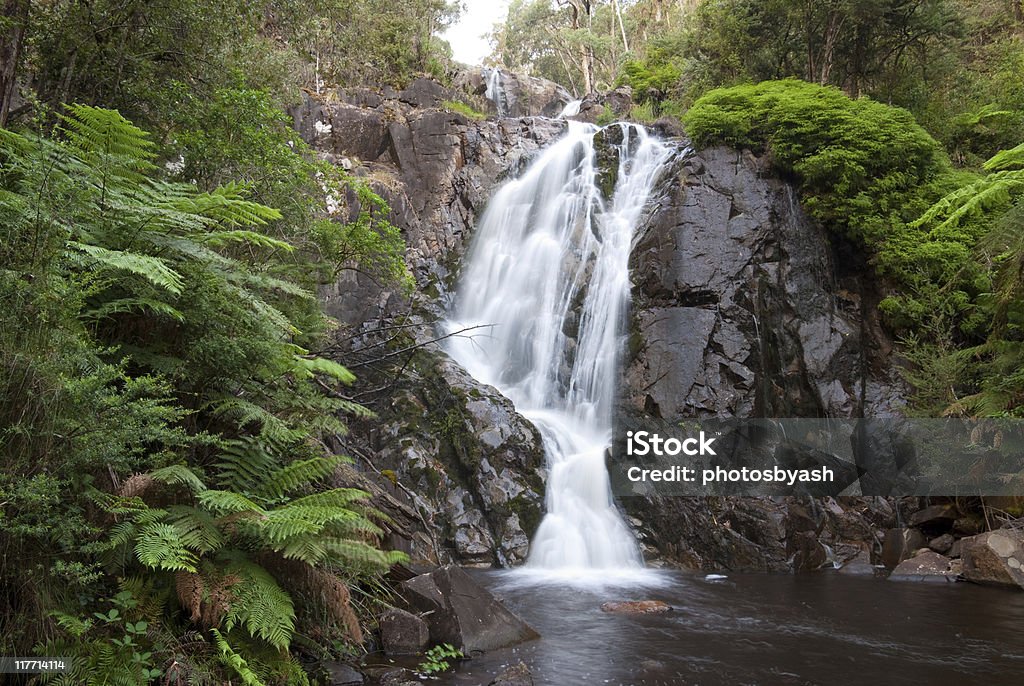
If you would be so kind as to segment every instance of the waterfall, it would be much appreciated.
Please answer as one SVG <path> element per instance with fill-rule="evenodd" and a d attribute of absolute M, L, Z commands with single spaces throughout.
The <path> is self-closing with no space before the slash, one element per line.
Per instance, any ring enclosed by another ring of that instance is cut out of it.
<path fill-rule="evenodd" d="M 633 536 L 614 506 L 604 459 L 612 438 L 612 421 L 630 287 L 628 265 L 633 234 L 653 187 L 673 150 L 635 125 L 615 124 L 602 130 L 593 125 L 569 121 L 567 134 L 542 152 L 520 177 L 496 191 L 479 223 L 464 269 L 447 329 L 451 333 L 479 326 L 449 339 L 449 353 L 479 381 L 497 387 L 540 431 L 547 456 L 548 474 L 545 517 L 532 540 L 526 568 L 576 574 L 588 570 L 640 569 L 643 563 Z M 607 174 L 617 172 L 611 197 L 603 197 L 601 188 L 609 186 Z"/>
<path fill-rule="evenodd" d="M 495 68 L 488 70 L 484 70 L 487 72 L 485 97 L 494 103 L 498 116 L 503 117 L 507 115 L 507 111 L 505 102 L 506 98 L 501 86 L 501 75 L 499 69 Z"/>
<path fill-rule="evenodd" d="M 578 100 L 573 100 L 567 103 L 562 110 L 557 116 L 557 118 L 563 119 L 575 116 L 579 114 L 583 100 Z"/>

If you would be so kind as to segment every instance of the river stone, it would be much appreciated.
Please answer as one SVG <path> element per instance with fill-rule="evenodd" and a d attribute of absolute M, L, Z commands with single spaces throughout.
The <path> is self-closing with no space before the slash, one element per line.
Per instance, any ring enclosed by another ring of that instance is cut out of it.
<path fill-rule="evenodd" d="M 955 581 L 957 572 L 952 569 L 950 559 L 930 550 L 902 562 L 894 570 L 888 579 L 896 581 Z"/>
<path fill-rule="evenodd" d="M 534 681 L 532 675 L 526 664 L 521 661 L 519 663 L 506 669 L 487 685 L 489 686 L 534 686 Z"/>
<path fill-rule="evenodd" d="M 894 528 L 886 531 L 882 550 L 881 560 L 887 569 L 895 569 L 901 562 L 910 558 L 914 552 L 926 546 L 926 540 L 921 532 L 916 529 L 902 528 Z"/>
<path fill-rule="evenodd" d="M 407 654 L 416 654 L 422 651 L 427 645 L 429 641 L 429 629 L 425 621 L 416 615 L 397 608 L 392 608 L 383 614 L 379 619 L 381 638 L 384 650 L 388 654 L 396 655 Z"/>
<path fill-rule="evenodd" d="M 402 583 L 403 594 L 413 607 L 426 614 L 430 632 L 430 640 L 435 643 L 450 643 L 467 655 L 477 651 L 489 651 L 514 645 L 540 637 L 538 633 L 504 606 L 489 592 L 477 583 L 459 566 L 450 565 L 426 574 L 420 575 Z"/>
<path fill-rule="evenodd" d="M 601 608 L 602 612 L 621 614 L 658 614 L 672 611 L 672 607 L 664 602 L 656 600 L 645 600 L 641 601 L 630 601 L 608 602 L 602 604 Z"/>
<path fill-rule="evenodd" d="M 327 683 L 331 686 L 354 686 L 364 684 L 364 675 L 349 665 L 339 662 L 325 662 L 320 665 L 327 675 Z"/>
<path fill-rule="evenodd" d="M 953 536 L 947 533 L 937 537 L 929 541 L 928 547 L 935 552 L 942 554 L 948 554 L 953 547 L 955 540 Z"/>
<path fill-rule="evenodd" d="M 876 569 L 871 563 L 869 551 L 861 550 L 855 557 L 844 564 L 838 571 L 840 574 L 852 576 L 874 576 Z"/>
<path fill-rule="evenodd" d="M 969 581 L 981 584 L 1017 588 L 1024 588 L 1024 532 L 1004 529 L 985 533 L 961 540 L 961 555 L 963 562 L 963 576 Z"/>

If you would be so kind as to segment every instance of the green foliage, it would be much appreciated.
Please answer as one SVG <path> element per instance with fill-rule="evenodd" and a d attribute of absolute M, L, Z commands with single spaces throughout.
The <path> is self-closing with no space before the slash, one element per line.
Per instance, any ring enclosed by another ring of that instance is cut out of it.
<path fill-rule="evenodd" d="M 147 134 L 114 111 L 77 105 L 68 108 L 54 139 L 0 129 L 0 261 L 1 442 L 8 460 L 0 479 L 4 513 L 0 525 L 5 554 L 0 573 L 10 589 L 2 632 L 4 653 L 25 653 L 45 635 L 64 634 L 46 645 L 56 653 L 79 656 L 81 667 L 66 683 L 148 683 L 162 674 L 157 666 L 178 660 L 194 674 L 226 668 L 261 682 L 303 683 L 302 671 L 286 652 L 302 614 L 291 600 L 296 566 L 353 579 L 380 573 L 403 556 L 378 550 L 379 518 L 360 491 L 323 485 L 344 460 L 322 449 L 322 436 L 345 431 L 339 414 L 368 411 L 336 395 L 355 378 L 343 365 L 308 352 L 326 326 L 311 289 L 338 268 L 323 262 L 375 261 L 371 238 L 382 226 L 374 213 L 359 228 L 340 223 L 325 239 L 301 220 L 314 212 L 310 193 L 300 210 L 277 211 L 255 199 L 262 191 L 272 196 L 279 181 L 261 181 L 254 170 L 267 160 L 246 158 L 235 147 L 190 182 L 158 179 L 158 149 Z M 319 166 L 288 146 L 282 126 L 265 137 L 254 128 L 249 139 L 323 192 Z M 141 579 L 129 593 L 114 595 L 112 608 L 95 611 L 114 577 Z M 186 632 L 209 631 L 219 650 L 219 661 L 203 659 L 202 638 L 178 640 Z M 381 246 L 383 273 L 396 274 L 393 243 Z M 253 175 L 241 184 L 224 180 L 217 166 Z M 353 193 L 384 212 L 382 200 L 359 187 Z M 54 612 L 53 626 L 17 620 Z M 332 179 L 341 194 L 348 178 Z M 14 583 L 30 569 L 32 581 Z"/>
<path fill-rule="evenodd" d="M 444 109 L 451 112 L 460 114 L 472 120 L 482 120 L 486 118 L 485 114 L 476 110 L 468 104 L 458 101 L 445 100 L 441 104 Z"/>
<path fill-rule="evenodd" d="M 916 189 L 933 181 L 946 170 L 945 158 L 935 141 L 919 126 L 908 112 L 863 99 L 851 100 L 836 89 L 793 80 L 715 90 L 697 101 L 683 119 L 688 131 L 698 147 L 721 143 L 770 152 L 774 165 L 784 173 L 797 178 L 806 209 L 820 221 L 869 246 L 878 247 L 900 229 L 901 222 L 910 219 Z"/>
<path fill-rule="evenodd" d="M 417 671 L 424 675 L 431 675 L 440 672 L 446 671 L 452 667 L 448 659 L 462 659 L 464 656 L 461 650 L 448 643 L 436 645 L 424 654 L 425 659 L 417 666 Z"/>

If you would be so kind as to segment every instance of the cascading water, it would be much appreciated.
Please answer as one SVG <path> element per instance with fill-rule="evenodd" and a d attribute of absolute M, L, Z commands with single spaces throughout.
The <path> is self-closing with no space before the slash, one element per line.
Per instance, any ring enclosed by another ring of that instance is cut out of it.
<path fill-rule="evenodd" d="M 486 77 L 486 86 L 485 97 L 495 104 L 498 117 L 502 117 L 506 116 L 505 97 L 501 85 L 501 75 L 499 69 L 493 68 L 488 71 Z"/>
<path fill-rule="evenodd" d="M 557 116 L 557 118 L 563 119 L 575 116 L 579 114 L 583 100 L 573 100 L 568 102 Z"/>
<path fill-rule="evenodd" d="M 643 567 L 636 542 L 613 504 L 604 458 L 611 441 L 613 409 L 629 291 L 628 261 L 635 226 L 672 149 L 634 125 L 615 124 L 601 135 L 597 126 L 569 121 L 567 134 L 544 151 L 521 176 L 497 190 L 478 226 L 474 245 L 465 266 L 448 332 L 470 330 L 450 338 L 449 351 L 477 380 L 497 387 L 541 432 L 549 464 L 545 517 L 532 540 L 527 569 L 555 570 L 570 578 L 594 570 L 635 570 Z M 604 149 L 617 152 L 617 176 L 611 197 L 602 197 L 603 172 L 599 167 L 595 135 L 615 141 L 621 131 L 621 141 Z"/>

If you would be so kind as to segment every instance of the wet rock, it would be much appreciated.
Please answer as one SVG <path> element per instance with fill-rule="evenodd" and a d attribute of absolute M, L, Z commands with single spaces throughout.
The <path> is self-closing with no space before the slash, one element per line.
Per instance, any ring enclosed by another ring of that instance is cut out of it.
<path fill-rule="evenodd" d="M 641 601 L 628 601 L 608 602 L 601 604 L 601 610 L 606 613 L 625 614 L 658 614 L 672 611 L 672 607 L 662 601 L 652 600 L 645 600 Z"/>
<path fill-rule="evenodd" d="M 339 662 L 323 662 L 321 667 L 327 676 L 327 683 L 331 686 L 355 686 L 364 684 L 365 680 L 363 674 L 349 665 Z"/>
<path fill-rule="evenodd" d="M 476 582 L 461 568 L 451 565 L 403 582 L 401 591 L 411 605 L 426 615 L 432 643 L 450 643 L 468 655 L 475 651 L 487 651 L 514 645 L 540 637 L 536 631 L 502 605 L 494 596 Z"/>
<path fill-rule="evenodd" d="M 890 576 L 889 580 L 900 581 L 956 581 L 957 572 L 952 569 L 950 559 L 932 551 L 926 551 L 897 565 Z"/>
<path fill-rule="evenodd" d="M 953 532 L 958 535 L 964 537 L 977 535 L 983 531 L 985 527 L 983 519 L 976 515 L 967 515 L 969 516 L 960 517 L 955 520 L 953 524 Z"/>
<path fill-rule="evenodd" d="M 400 609 L 392 608 L 379 617 L 379 623 L 382 645 L 385 652 L 393 655 L 416 654 L 422 651 L 427 645 L 429 641 L 429 629 L 426 622 L 418 616 Z"/>
<path fill-rule="evenodd" d="M 1024 533 L 1014 530 L 1005 529 L 989 532 L 961 540 L 962 548 L 963 576 L 969 581 L 981 584 L 1017 588 L 1024 588 Z"/>
<path fill-rule="evenodd" d="M 950 526 L 957 518 L 957 511 L 955 505 L 951 504 L 938 504 L 926 507 L 914 513 L 909 517 L 908 522 L 911 526 L 923 527 L 927 526 L 936 527 L 934 526 L 946 527 Z"/>
<path fill-rule="evenodd" d="M 796 572 L 809 572 L 818 570 L 828 562 L 828 554 L 814 532 L 804 531 L 793 534 L 789 537 L 787 543 L 787 550 L 792 560 L 792 569 Z"/>
<path fill-rule="evenodd" d="M 531 672 L 525 663 L 521 662 L 504 670 L 493 680 L 487 686 L 534 686 L 534 681 Z"/>
<path fill-rule="evenodd" d="M 893 569 L 902 562 L 912 557 L 913 553 L 926 546 L 926 540 L 921 532 L 916 529 L 904 528 L 894 528 L 886 531 L 882 549 L 881 560 L 887 569 Z"/>
<path fill-rule="evenodd" d="M 951 534 L 944 534 L 929 541 L 928 546 L 931 550 L 941 554 L 949 554 L 956 540 Z"/>
<path fill-rule="evenodd" d="M 852 576 L 874 576 L 876 572 L 874 565 L 872 565 L 869 552 L 862 550 L 859 554 L 844 564 L 838 571 L 840 574 Z"/>

